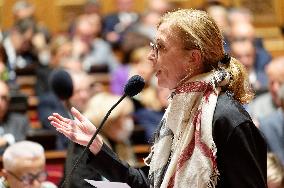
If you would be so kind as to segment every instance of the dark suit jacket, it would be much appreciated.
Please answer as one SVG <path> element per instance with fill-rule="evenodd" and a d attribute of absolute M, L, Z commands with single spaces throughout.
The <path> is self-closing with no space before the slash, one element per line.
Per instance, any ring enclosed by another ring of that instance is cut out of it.
<path fill-rule="evenodd" d="M 270 115 L 260 119 L 259 124 L 259 128 L 264 135 L 268 145 L 268 150 L 271 151 L 277 155 L 281 161 L 284 166 L 284 149 L 283 151 L 284 145 L 284 113 L 282 109 L 280 109 L 270 114 Z"/>
<path fill-rule="evenodd" d="M 217 187 L 220 188 L 262 188 L 267 187 L 266 182 L 266 143 L 258 130 L 254 125 L 250 117 L 240 104 L 234 100 L 232 98 L 229 94 L 223 94 L 219 96 L 213 119 L 213 137 L 217 147 L 217 163 L 220 176 Z M 149 187 L 148 180 L 141 169 L 136 169 L 120 161 L 116 155 L 104 144 L 102 149 L 96 156 L 89 152 L 87 163 L 94 166 L 98 172 L 111 181 L 124 182 L 134 188 L 144 188 Z"/>
<path fill-rule="evenodd" d="M 54 130 L 55 133 L 56 132 L 57 136 L 56 145 L 56 149 L 60 150 L 65 149 L 67 148 L 68 144 L 68 139 L 62 134 L 56 131 L 55 131 L 55 129 L 50 123 L 48 119 L 48 116 L 55 112 L 60 114 L 64 117 L 68 117 L 68 114 L 63 104 L 58 97 L 57 98 L 53 92 L 49 92 L 44 95 L 40 96 L 39 100 L 38 111 L 39 118 L 41 122 L 44 129 L 50 130 Z"/>
<path fill-rule="evenodd" d="M 27 116 L 23 114 L 11 112 L 8 112 L 6 116 L 5 117 L 3 122 L 0 122 L 1 135 L 7 134 L 9 133 L 13 135 L 15 139 L 16 143 L 17 141 L 21 141 L 25 139 L 30 126 L 29 123 Z M 0 148 L 0 154 L 1 156 L 8 145 L 1 147 Z"/>

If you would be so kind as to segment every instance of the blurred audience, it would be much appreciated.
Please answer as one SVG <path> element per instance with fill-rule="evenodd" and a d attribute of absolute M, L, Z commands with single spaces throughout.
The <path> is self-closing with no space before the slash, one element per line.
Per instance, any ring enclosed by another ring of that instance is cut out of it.
<path fill-rule="evenodd" d="M 14 18 L 15 21 L 21 20 L 29 18 L 33 18 L 35 13 L 35 9 L 34 5 L 25 0 L 18 0 L 13 6 L 12 11 Z"/>
<path fill-rule="evenodd" d="M 262 60 L 257 62 L 257 58 L 256 49 L 252 42 L 250 41 L 243 42 L 239 42 L 235 41 L 230 44 L 231 51 L 231 55 L 240 61 L 245 67 L 248 73 L 249 77 L 249 81 L 256 93 L 256 95 L 258 95 L 266 91 L 267 91 L 268 84 L 268 80 L 267 76 L 265 72 L 265 65 L 268 64 L 268 58 L 266 63 L 264 60 L 266 59 L 262 59 L 258 58 L 258 60 Z"/>
<path fill-rule="evenodd" d="M 76 22 L 73 36 L 72 41 L 73 46 L 72 55 L 78 58 L 81 58 L 82 60 L 84 70 L 88 72 L 104 71 L 105 72 L 112 71 L 118 66 L 118 62 L 112 51 L 111 46 L 107 42 L 100 38 L 101 30 L 101 17 L 97 14 L 93 13 L 88 15 L 81 15 Z"/>
<path fill-rule="evenodd" d="M 260 58 L 268 59 L 269 57 L 271 58 L 267 51 L 264 48 L 262 41 L 262 39 L 257 37 L 255 33 L 255 29 L 252 23 L 246 22 L 237 22 L 232 25 L 230 25 L 230 29 L 229 42 L 241 42 L 252 41 L 255 46 L 260 56 L 261 55 L 262 55 Z"/>
<path fill-rule="evenodd" d="M 72 53 L 72 45 L 71 41 L 66 35 L 62 34 L 58 35 L 55 35 L 52 39 L 49 48 L 50 52 L 50 59 L 48 65 L 43 65 L 39 66 L 36 70 L 36 79 L 37 77 L 35 88 L 35 92 L 37 96 L 41 96 L 43 94 L 50 91 L 49 85 L 48 84 L 48 80 L 49 76 L 52 71 L 53 70 L 59 67 L 63 59 L 71 57 Z"/>
<path fill-rule="evenodd" d="M 60 65 L 59 67 L 69 70 L 78 71 L 83 71 L 83 66 L 80 60 L 81 59 L 79 59 L 75 57 L 69 56 L 71 57 L 62 58 L 59 65 Z"/>
<path fill-rule="evenodd" d="M 133 24 L 138 21 L 139 15 L 134 10 L 134 0 L 115 0 L 117 9 L 115 13 L 113 13 L 106 15 L 103 21 L 103 35 L 106 40 L 111 44 L 113 48 L 120 48 L 121 43 L 124 39 L 124 35 L 127 31 L 129 27 Z"/>
<path fill-rule="evenodd" d="M 177 8 L 175 3 L 172 2 L 167 0 L 147 0 L 147 7 L 149 11 L 157 13 L 161 16 L 162 15 L 169 11 L 171 11 L 175 9 L 176 8 Z"/>
<path fill-rule="evenodd" d="M 74 68 L 68 69 L 63 69 L 68 72 L 71 77 L 73 86 L 73 93 L 70 99 L 64 100 L 60 100 L 59 96 L 58 96 L 52 91 L 47 93 L 39 98 L 38 110 L 39 118 L 41 122 L 44 129 L 54 130 L 54 126 L 51 126 L 47 118 L 49 116 L 54 112 L 59 113 L 63 113 L 67 118 L 69 115 L 69 108 L 72 106 L 76 107 L 80 111 L 84 110 L 86 104 L 89 98 L 90 83 L 89 78 L 86 73 L 81 70 L 74 70 Z M 66 149 L 68 145 L 68 140 L 62 135 L 58 134 L 57 141 L 57 149 L 59 150 Z M 71 63 L 66 61 L 66 64 Z"/>
<path fill-rule="evenodd" d="M 111 75 L 111 79 L 110 88 L 112 93 L 118 95 L 123 95 L 124 93 L 124 86 L 127 82 L 128 79 L 132 76 L 136 74 L 141 75 L 144 79 L 147 85 L 149 85 L 149 81 L 150 82 L 153 75 L 153 69 L 151 65 L 148 61 L 147 59 L 147 55 L 150 50 L 150 47 L 146 46 L 148 47 L 141 47 L 133 50 L 130 55 L 130 62 L 120 65 Z"/>
<path fill-rule="evenodd" d="M 211 4 L 209 3 L 206 7 L 206 9 L 205 9 L 210 16 L 215 20 L 222 33 L 224 40 L 224 49 L 227 53 L 228 52 L 230 51 L 229 42 L 230 30 L 230 26 L 228 20 L 228 11 L 226 7 L 221 4 L 214 4 L 216 3 Z"/>
<path fill-rule="evenodd" d="M 277 156 L 273 153 L 268 153 L 267 156 L 267 180 L 268 188 L 284 188 L 284 168 Z"/>
<path fill-rule="evenodd" d="M 141 34 L 145 36 L 153 41 L 155 40 L 156 32 L 156 27 L 161 16 L 158 12 L 152 11 L 145 11 L 140 17 L 138 21 L 139 22 L 137 22 L 131 26 L 129 30 L 132 32 L 135 32 Z"/>
<path fill-rule="evenodd" d="M 104 138 L 104 142 L 108 144 L 118 155 L 121 160 L 127 161 L 131 165 L 136 165 L 136 160 L 133 149 L 131 148 L 130 137 L 134 129 L 134 122 L 132 116 L 133 110 L 134 112 L 134 107 L 130 99 L 126 98 L 115 108 L 109 116 L 102 130 L 101 134 Z M 118 101 L 120 97 L 106 92 L 103 92 L 93 96 L 90 100 L 84 112 L 84 114 L 94 125 L 99 126 L 102 120 L 110 108 Z"/>
<path fill-rule="evenodd" d="M 48 42 L 49 37 L 50 39 L 50 34 L 47 28 L 47 27 L 44 26 L 43 23 L 37 21 L 35 15 L 36 8 L 33 4 L 26 0 L 17 0 L 13 6 L 12 11 L 14 17 L 14 21 L 15 23 L 22 20 L 30 20 L 34 22 L 35 26 L 35 35 L 37 39 L 35 40 L 39 40 L 38 38 L 44 39 L 42 42 Z M 40 43 L 42 44 L 44 43 Z"/>
<path fill-rule="evenodd" d="M 8 85 L 4 82 L 5 81 L 0 80 L 0 154 L 4 154 L 3 153 L 7 146 L 11 145 L 18 141 L 24 140 L 28 131 L 30 126 L 29 125 L 28 117 L 24 114 L 9 111 L 9 103 L 10 93 Z"/>
<path fill-rule="evenodd" d="M 270 54 L 263 48 L 262 44 L 259 44 L 258 40 L 256 38 L 255 34 L 255 30 L 252 24 L 247 22 L 242 22 L 240 23 L 236 23 L 233 25 L 231 25 L 229 40 L 230 42 L 231 53 L 244 64 L 248 70 L 250 78 L 251 83 L 253 84 L 254 88 L 258 94 L 266 90 L 267 88 L 267 77 L 264 70 L 266 65 L 270 62 L 272 58 Z M 251 64 L 249 68 L 248 64 Z M 263 42 L 260 40 L 261 43 Z M 253 43 L 251 44 L 248 43 Z"/>
<path fill-rule="evenodd" d="M 232 25 L 240 23 L 247 23 L 252 24 L 254 19 L 252 13 L 249 9 L 242 7 L 237 7 L 239 8 L 232 7 L 234 8 L 230 8 L 228 12 L 228 21 L 230 25 Z"/>
<path fill-rule="evenodd" d="M 255 123 L 258 124 L 257 122 L 260 118 L 265 117 L 276 111 L 278 107 L 280 107 L 281 103 L 280 98 L 279 100 L 278 94 L 280 86 L 284 83 L 284 57 L 279 57 L 274 59 L 267 65 L 267 66 L 265 70 L 268 77 L 268 88 L 269 92 L 267 92 L 258 96 L 249 104 L 247 109 L 250 114 L 252 118 L 256 120 Z"/>
<path fill-rule="evenodd" d="M 26 0 L 17 0 L 13 6 L 12 10 L 14 18 L 14 23 L 16 23 L 25 20 L 29 20 L 34 23 L 34 31 L 31 42 L 33 46 L 34 53 L 37 57 L 40 63 L 45 65 L 48 64 L 49 60 L 49 55 L 48 44 L 51 37 L 51 35 L 47 27 L 44 26 L 43 23 L 37 21 L 35 14 L 36 8 L 33 4 Z"/>
<path fill-rule="evenodd" d="M 38 61 L 36 54 L 34 54 L 32 43 L 32 38 L 35 32 L 35 24 L 32 20 L 28 19 L 23 19 L 25 20 L 21 20 L 17 21 L 9 33 L 7 37 L 3 40 L 3 45 L 6 51 L 8 58 L 8 62 L 7 64 L 9 72 L 9 79 L 11 80 L 15 80 L 16 78 L 16 69 L 21 69 L 28 68 L 26 67 L 37 65 Z"/>
<path fill-rule="evenodd" d="M 147 0 L 147 8 L 140 16 L 137 22 L 130 26 L 129 30 L 133 32 L 136 32 L 143 35 L 147 37 L 153 41 L 155 40 L 156 30 L 160 17 L 165 13 L 174 9 L 175 7 L 173 3 L 169 1 L 165 0 L 157 0 L 153 1 L 151 0 Z"/>
<path fill-rule="evenodd" d="M 3 155 L 3 168 L 2 172 L 4 175 L 0 180 L 0 187 L 3 188 L 56 188 L 57 186 L 51 182 L 47 181 L 48 174 L 45 170 L 45 159 L 44 148 L 39 144 L 34 142 L 28 141 L 21 141 L 10 146 L 6 149 Z"/>
<path fill-rule="evenodd" d="M 0 29 L 0 43 L 2 43 L 3 39 L 3 33 L 1 27 Z"/>
<path fill-rule="evenodd" d="M 144 143 L 149 143 L 153 141 L 153 136 L 159 125 L 166 109 L 168 105 L 168 98 L 170 94 L 170 90 L 166 88 L 157 87 L 155 91 L 156 92 L 151 95 L 147 96 L 141 101 L 148 104 L 136 110 L 134 114 L 135 123 L 140 126 L 144 128 L 146 139 L 145 137 Z"/>
<path fill-rule="evenodd" d="M 280 100 L 280 107 L 274 112 L 270 114 L 270 115 L 260 119 L 259 124 L 259 128 L 263 134 L 266 139 L 268 147 L 268 150 L 276 154 L 284 166 L 284 114 L 284 84 L 282 84 L 278 92 L 278 97 Z"/>
<path fill-rule="evenodd" d="M 101 4 L 100 0 L 87 0 L 84 6 L 84 11 L 83 9 L 84 14 L 94 14 L 92 13 L 99 14 L 100 16 L 101 12 Z"/>
<path fill-rule="evenodd" d="M 0 42 L 0 80 L 5 81 L 9 81 L 8 66 L 7 68 L 8 57 L 4 48 L 2 44 Z"/>

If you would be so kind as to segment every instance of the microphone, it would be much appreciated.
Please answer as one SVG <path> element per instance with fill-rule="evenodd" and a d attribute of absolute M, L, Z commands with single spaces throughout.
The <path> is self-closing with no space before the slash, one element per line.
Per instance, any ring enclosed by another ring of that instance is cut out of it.
<path fill-rule="evenodd" d="M 136 95 L 140 92 L 141 92 L 145 85 L 145 81 L 144 80 L 141 76 L 137 75 L 135 75 L 131 77 L 128 81 L 124 88 L 124 94 L 128 96 L 132 97 Z"/>
<path fill-rule="evenodd" d="M 72 175 L 74 171 L 77 167 L 80 161 L 89 148 L 92 143 L 102 128 L 105 122 L 111 113 L 114 108 L 127 96 L 132 97 L 136 95 L 140 92 L 141 92 L 145 85 L 145 81 L 144 80 L 141 76 L 137 75 L 133 75 L 128 81 L 124 88 L 124 93 L 116 103 L 112 106 L 103 119 L 100 124 L 96 131 L 88 143 L 85 147 L 79 158 L 76 161 L 73 167 L 70 172 L 66 177 L 61 185 L 61 188 L 63 188 L 66 181 L 71 178 Z"/>
<path fill-rule="evenodd" d="M 58 69 L 51 72 L 49 79 L 49 84 L 54 93 L 58 98 L 62 100 L 66 100 L 70 98 L 73 94 L 73 82 L 71 77 L 69 73 L 66 71 L 62 69 Z"/>

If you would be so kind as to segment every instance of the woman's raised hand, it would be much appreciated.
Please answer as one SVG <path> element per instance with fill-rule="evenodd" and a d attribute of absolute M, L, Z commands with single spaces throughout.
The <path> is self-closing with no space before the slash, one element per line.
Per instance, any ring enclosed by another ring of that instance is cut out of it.
<path fill-rule="evenodd" d="M 48 118 L 50 121 L 51 125 L 53 125 L 56 129 L 58 131 L 74 142 L 84 146 L 86 146 L 92 137 L 96 130 L 96 127 L 84 116 L 76 109 L 73 107 L 71 110 L 72 115 L 74 116 L 74 120 L 69 119 L 63 117 L 57 113 L 54 113 L 50 116 Z M 97 154 L 100 150 L 103 144 L 103 141 L 100 135 L 97 135 L 96 139 L 92 143 L 89 148 L 92 153 Z"/>

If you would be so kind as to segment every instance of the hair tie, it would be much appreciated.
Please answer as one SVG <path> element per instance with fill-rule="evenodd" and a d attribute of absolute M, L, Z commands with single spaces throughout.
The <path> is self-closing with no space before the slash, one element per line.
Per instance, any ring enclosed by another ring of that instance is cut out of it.
<path fill-rule="evenodd" d="M 230 62 L 231 58 L 229 54 L 225 53 L 224 56 L 220 61 L 221 64 L 226 65 Z"/>

